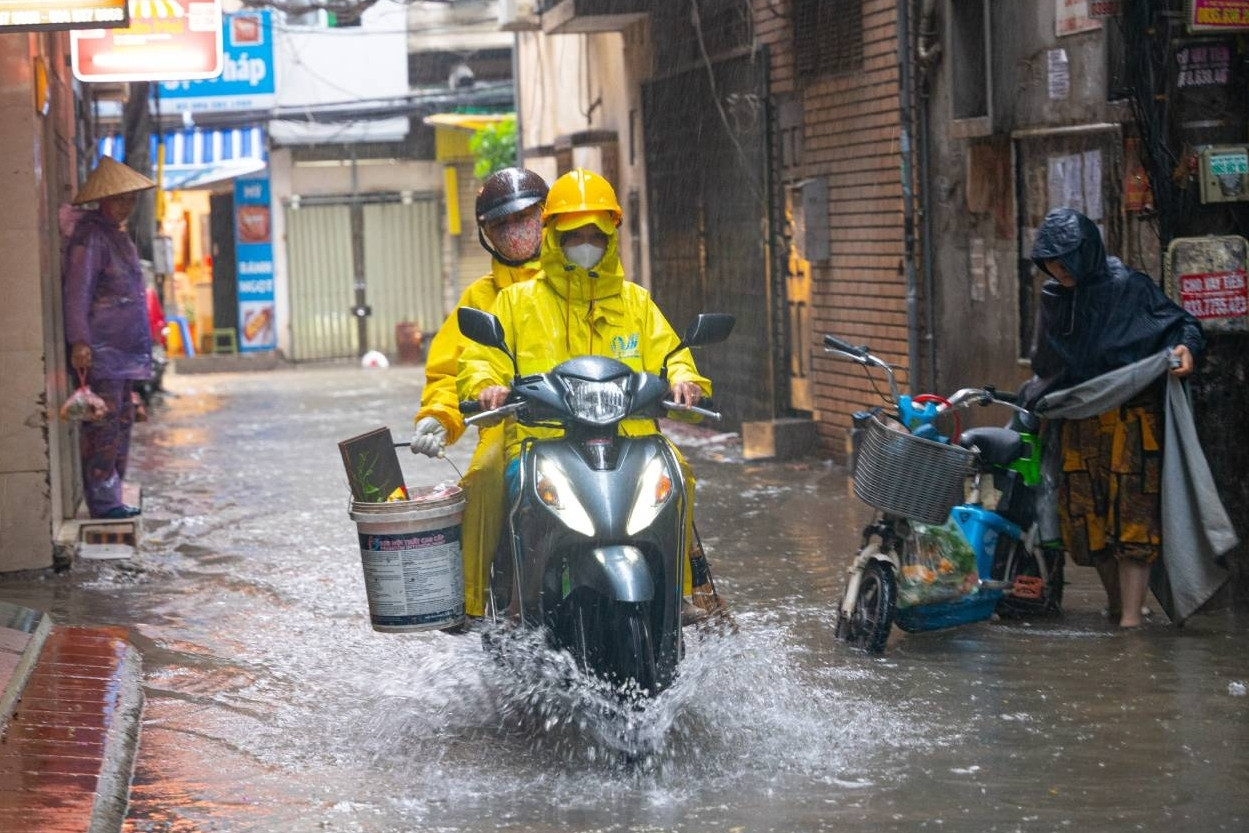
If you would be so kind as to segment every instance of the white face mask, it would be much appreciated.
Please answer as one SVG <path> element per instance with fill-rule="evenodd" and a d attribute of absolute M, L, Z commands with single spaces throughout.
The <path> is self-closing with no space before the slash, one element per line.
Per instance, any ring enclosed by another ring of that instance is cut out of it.
<path fill-rule="evenodd" d="M 605 248 L 591 243 L 585 243 L 577 245 L 561 247 L 568 261 L 588 270 L 595 266 L 602 258 L 605 252 Z"/>

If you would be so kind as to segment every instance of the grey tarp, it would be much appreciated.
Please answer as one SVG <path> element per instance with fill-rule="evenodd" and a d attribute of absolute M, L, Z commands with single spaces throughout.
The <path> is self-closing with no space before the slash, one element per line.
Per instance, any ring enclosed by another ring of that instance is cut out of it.
<path fill-rule="evenodd" d="M 1150 586 L 1173 622 L 1180 624 L 1200 608 L 1230 578 L 1221 557 L 1240 542 L 1219 497 L 1207 462 L 1201 449 L 1186 388 L 1178 378 L 1168 375 L 1162 483 L 1162 570 L 1155 566 Z M 1122 405 L 1169 371 L 1169 348 L 1142 360 L 1068 388 L 1045 395 L 1034 407 L 1036 413 L 1049 419 L 1084 419 Z M 1045 455 L 1047 467 L 1061 462 L 1057 454 Z M 1057 483 L 1057 474 L 1052 468 L 1044 481 Z M 1046 507 L 1048 511 L 1057 511 L 1053 500 Z"/>

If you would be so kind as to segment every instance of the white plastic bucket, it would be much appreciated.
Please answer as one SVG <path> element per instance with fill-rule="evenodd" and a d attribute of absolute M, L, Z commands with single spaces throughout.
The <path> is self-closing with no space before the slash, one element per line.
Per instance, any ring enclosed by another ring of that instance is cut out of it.
<path fill-rule="evenodd" d="M 465 501 L 462 490 L 454 486 L 444 486 L 428 494 L 404 501 L 373 503 L 352 500 L 349 513 L 357 525 L 360 550 L 371 621 L 374 630 L 389 633 L 434 630 L 458 625 L 464 620 L 464 589 L 461 547 L 461 522 Z"/>

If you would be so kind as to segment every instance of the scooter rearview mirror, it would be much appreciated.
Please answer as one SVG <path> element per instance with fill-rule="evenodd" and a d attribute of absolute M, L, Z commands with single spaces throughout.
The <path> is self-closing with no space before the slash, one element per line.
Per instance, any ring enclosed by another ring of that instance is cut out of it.
<path fill-rule="evenodd" d="M 679 345 L 665 356 L 660 373 L 660 378 L 667 379 L 667 365 L 670 358 L 682 349 L 703 346 L 724 341 L 728 338 L 735 324 L 735 317 L 729 314 L 711 313 L 698 314 L 687 329 Z"/>
<path fill-rule="evenodd" d="M 695 347 L 722 342 L 728 338 L 735 324 L 735 317 L 729 314 L 711 313 L 705 313 L 698 315 L 687 329 L 682 341 L 686 347 Z"/>
<path fill-rule="evenodd" d="M 514 375 L 519 376 L 518 366 L 515 357 L 507 347 L 505 334 L 500 320 L 493 314 L 469 307 L 460 307 L 457 312 L 457 322 L 462 335 L 479 344 L 502 350 L 513 363 Z"/>

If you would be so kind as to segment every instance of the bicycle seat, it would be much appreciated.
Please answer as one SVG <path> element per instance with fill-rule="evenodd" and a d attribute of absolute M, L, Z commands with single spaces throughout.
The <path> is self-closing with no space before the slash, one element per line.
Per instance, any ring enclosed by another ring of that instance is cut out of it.
<path fill-rule="evenodd" d="M 1019 433 L 1008 428 L 992 427 L 978 427 L 963 431 L 958 440 L 959 446 L 969 449 L 977 449 L 983 462 L 990 465 L 1006 466 L 1018 459 L 1023 454 L 1024 448 Z"/>

